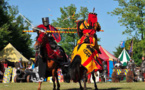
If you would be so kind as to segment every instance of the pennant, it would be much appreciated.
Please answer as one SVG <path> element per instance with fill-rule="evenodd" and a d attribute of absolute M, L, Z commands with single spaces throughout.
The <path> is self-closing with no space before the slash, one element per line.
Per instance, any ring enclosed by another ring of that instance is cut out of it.
<path fill-rule="evenodd" d="M 124 48 L 125 46 L 125 41 L 122 41 L 121 44 L 121 48 Z"/>
<path fill-rule="evenodd" d="M 129 50 L 129 51 L 130 56 L 133 51 L 133 38 L 130 43 Z"/>

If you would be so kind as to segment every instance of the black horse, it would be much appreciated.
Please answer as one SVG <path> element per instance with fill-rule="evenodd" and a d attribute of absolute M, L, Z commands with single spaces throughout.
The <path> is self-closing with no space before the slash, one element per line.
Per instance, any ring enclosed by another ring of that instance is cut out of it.
<path fill-rule="evenodd" d="M 68 74 L 66 75 L 67 79 L 66 77 L 67 80 L 65 80 L 69 82 L 70 80 L 70 79 L 74 81 L 75 82 L 79 82 L 80 88 L 81 90 L 85 89 L 83 90 L 86 90 L 86 86 L 87 76 L 87 69 L 83 66 L 81 64 L 81 60 L 80 56 L 76 55 L 78 56 L 75 56 L 73 60 L 70 64 L 68 68 Z M 90 74 L 92 74 L 92 78 L 94 82 L 94 84 L 95 90 L 98 90 L 96 83 L 96 80 L 94 75 L 94 71 Z M 82 87 L 81 80 L 83 80 L 84 84 L 84 88 Z"/>

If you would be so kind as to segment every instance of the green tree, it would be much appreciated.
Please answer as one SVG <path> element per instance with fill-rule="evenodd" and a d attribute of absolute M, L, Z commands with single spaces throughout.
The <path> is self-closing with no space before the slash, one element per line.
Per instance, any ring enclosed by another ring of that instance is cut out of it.
<path fill-rule="evenodd" d="M 112 15 L 116 15 L 120 17 L 119 18 L 118 22 L 121 23 L 121 26 L 125 26 L 126 28 L 126 30 L 121 33 L 123 34 L 127 34 L 133 38 L 133 55 L 132 57 L 135 61 L 138 66 L 141 62 L 141 57 L 144 52 L 145 48 L 144 43 L 145 45 L 144 41 L 145 42 L 144 38 L 145 32 L 145 0 L 113 0 L 116 1 L 119 3 L 119 7 L 114 9 L 112 12 L 107 12 Z M 127 39 L 126 42 L 126 46 L 127 48 L 125 49 L 130 50 L 128 49 L 131 39 Z M 114 54 L 117 54 L 119 52 L 119 48 L 118 46 L 115 53 L 114 51 Z"/>
<path fill-rule="evenodd" d="M 5 0 L 1 0 L 0 3 L 0 31 L 1 36 L 0 37 L 0 50 L 1 50 L 9 43 L 10 43 L 19 51 L 25 56 L 28 58 L 32 57 L 33 53 L 33 49 L 31 48 L 32 42 L 31 38 L 30 40 L 31 35 L 27 33 L 23 33 L 22 31 L 26 29 L 28 30 L 29 24 L 26 22 L 25 21 L 19 14 L 18 16 L 19 11 L 18 13 L 18 7 L 16 6 L 10 6 Z"/>
<path fill-rule="evenodd" d="M 119 8 L 115 8 L 112 12 L 108 12 L 110 13 L 108 14 L 115 15 L 119 16 L 119 21 L 117 22 L 122 23 L 120 24 L 126 27 L 126 30 L 122 33 L 125 34 L 129 34 L 131 36 L 136 36 L 136 38 L 139 38 L 139 35 L 142 40 L 144 38 L 145 30 L 144 32 L 145 28 L 145 0 L 115 0 L 113 1 L 118 1 L 120 7 Z"/>
<path fill-rule="evenodd" d="M 86 7 L 81 7 L 79 12 L 75 12 L 77 11 L 77 7 L 76 9 L 75 5 L 71 4 L 70 6 L 66 7 L 60 8 L 61 16 L 60 18 L 57 18 L 57 20 L 53 20 L 53 21 L 52 25 L 56 27 L 67 28 L 75 28 L 77 27 L 77 23 L 75 21 L 79 19 L 85 19 L 87 18 L 88 10 Z M 69 55 L 73 52 L 72 51 L 76 44 L 78 39 L 78 37 L 77 33 L 73 34 L 61 34 L 62 39 L 60 43 L 59 44 L 64 48 L 65 52 Z M 71 29 L 68 31 L 72 31 Z"/>
<path fill-rule="evenodd" d="M 116 49 L 116 53 L 115 51 L 113 52 L 115 57 L 119 57 L 119 56 L 123 49 L 120 47 L 120 44 Z"/>
<path fill-rule="evenodd" d="M 7 37 L 7 36 L 12 32 L 8 31 L 9 25 L 7 22 L 8 20 L 8 16 L 5 14 L 8 14 L 7 10 L 8 10 L 7 2 L 6 2 L 3 0 L 1 0 L 0 3 L 0 45 L 1 43 L 0 47 L 0 51 L 4 46 L 4 44 L 8 43 L 7 40 L 11 38 Z"/>

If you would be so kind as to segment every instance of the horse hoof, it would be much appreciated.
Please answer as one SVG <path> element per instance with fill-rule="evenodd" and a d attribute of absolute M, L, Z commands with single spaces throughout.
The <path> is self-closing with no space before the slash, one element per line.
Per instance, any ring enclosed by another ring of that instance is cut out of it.
<path fill-rule="evenodd" d="M 98 88 L 94 89 L 97 90 L 98 90 Z"/>
<path fill-rule="evenodd" d="M 57 90 L 60 90 L 58 87 Z"/>
<path fill-rule="evenodd" d="M 39 87 L 38 90 L 41 90 Z"/>
<path fill-rule="evenodd" d="M 80 90 L 83 90 L 83 87 L 80 87 Z"/>

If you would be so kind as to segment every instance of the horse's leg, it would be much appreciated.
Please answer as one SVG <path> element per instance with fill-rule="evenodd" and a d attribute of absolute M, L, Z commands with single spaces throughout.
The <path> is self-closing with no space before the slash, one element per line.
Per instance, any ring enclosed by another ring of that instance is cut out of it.
<path fill-rule="evenodd" d="M 81 80 L 79 80 L 80 90 L 83 90 L 83 88 L 81 84 Z"/>
<path fill-rule="evenodd" d="M 84 70 L 84 90 L 86 90 L 86 70 Z"/>
<path fill-rule="evenodd" d="M 57 82 L 57 90 L 60 90 L 60 84 L 59 83 L 57 71 L 55 71 L 55 74 Z"/>
<path fill-rule="evenodd" d="M 39 90 L 41 90 L 41 86 L 42 82 L 39 82 L 38 89 Z"/>
<path fill-rule="evenodd" d="M 94 72 L 92 72 L 92 78 L 94 82 L 94 84 L 95 90 L 98 90 L 96 83 L 96 78 L 95 80 Z"/>
<path fill-rule="evenodd" d="M 78 70 L 78 81 L 80 86 L 80 90 L 84 90 L 83 89 L 81 82 L 81 78 L 80 67 Z"/>
<path fill-rule="evenodd" d="M 53 90 L 56 90 L 55 79 L 55 69 L 53 69 L 52 72 L 52 76 L 53 86 Z"/>

